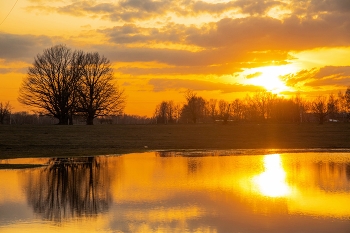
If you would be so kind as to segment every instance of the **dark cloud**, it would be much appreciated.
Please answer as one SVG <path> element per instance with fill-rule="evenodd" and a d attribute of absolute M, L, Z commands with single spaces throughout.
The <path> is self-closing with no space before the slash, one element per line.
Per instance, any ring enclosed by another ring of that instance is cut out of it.
<path fill-rule="evenodd" d="M 158 18 L 169 13 L 174 13 L 181 16 L 193 15 L 197 15 L 205 13 L 213 13 L 220 14 L 229 11 L 233 9 L 243 13 L 258 16 L 264 16 L 271 8 L 279 6 L 281 8 L 290 9 L 294 15 L 313 15 L 329 13 L 345 13 L 350 11 L 350 3 L 346 0 L 292 0 L 288 1 L 266 0 L 239 0 L 220 3 L 209 3 L 204 1 L 188 0 L 181 0 L 177 1 L 169 0 L 124 0 L 117 2 L 102 1 L 72 0 L 63 2 L 58 0 L 45 1 L 39 0 L 31 0 L 32 5 L 27 8 L 31 10 L 36 9 L 40 11 L 46 11 L 50 12 L 55 11 L 59 13 L 79 16 L 84 15 L 96 17 L 97 16 L 106 17 L 113 21 L 120 21 L 129 22 L 154 18 Z M 61 4 L 61 6 L 51 7 L 53 2 Z"/>
<path fill-rule="evenodd" d="M 258 86 L 249 85 L 233 84 L 217 83 L 205 81 L 193 80 L 166 79 L 150 79 L 149 84 L 153 86 L 153 90 L 157 92 L 169 90 L 173 89 L 177 90 L 182 89 L 190 89 L 196 91 L 219 91 L 222 93 L 248 92 L 256 91 L 263 88 L 256 87 Z"/>
<path fill-rule="evenodd" d="M 99 30 L 99 32 L 104 33 L 108 37 L 111 42 L 118 44 L 140 43 L 159 42 L 163 43 L 168 42 L 178 43 L 183 42 L 185 35 L 186 28 L 182 25 L 169 24 L 167 27 L 159 28 L 144 28 L 138 27 L 133 24 L 125 24 L 122 26 L 117 26 L 109 29 Z"/>
<path fill-rule="evenodd" d="M 216 71 L 220 73 L 219 67 L 223 68 L 227 71 L 236 70 L 242 67 L 257 67 L 267 63 L 272 64 L 272 60 L 281 59 L 288 59 L 289 57 L 287 53 L 282 53 L 271 51 L 266 52 L 268 53 L 250 53 L 246 51 L 237 51 L 233 49 L 223 48 L 206 50 L 195 52 L 185 50 L 175 49 L 152 48 L 134 47 L 100 45 L 96 45 L 92 48 L 104 55 L 114 62 L 150 62 L 154 61 L 159 63 L 163 63 L 174 66 L 180 66 L 178 72 L 183 71 L 187 67 L 191 67 L 198 70 L 203 69 L 204 72 L 209 71 Z M 205 66 L 210 66 L 206 68 L 201 68 Z M 284 64 L 284 62 L 280 62 L 279 64 Z"/>
<path fill-rule="evenodd" d="M 99 3 L 97 4 L 93 2 L 89 1 L 77 1 L 68 5 L 60 7 L 57 8 L 58 13 L 62 13 L 67 14 L 78 16 L 85 15 L 92 15 L 103 14 L 101 15 L 108 14 L 112 14 L 116 9 L 115 5 L 111 3 Z"/>
<path fill-rule="evenodd" d="M 143 20 L 158 17 L 167 13 L 176 11 L 177 5 L 176 1 L 166 0 L 159 1 L 149 0 L 125 0 L 114 3 L 106 1 L 107 2 L 95 1 L 84 1 L 72 0 L 67 2 L 55 1 L 61 4 L 61 6 L 50 6 L 46 4 L 42 1 L 30 1 L 35 5 L 28 6 L 27 9 L 30 10 L 34 10 L 50 12 L 54 11 L 61 14 L 67 14 L 77 16 L 87 16 L 104 18 L 108 18 L 112 21 L 118 21 L 131 22 L 137 20 Z"/>
<path fill-rule="evenodd" d="M 349 12 L 350 10 L 350 1 L 346 0 L 311 0 L 310 5 L 310 9 L 314 12 Z"/>
<path fill-rule="evenodd" d="M 4 33 L 0 33 L 0 58 L 10 61 L 13 60 L 19 60 L 28 62 L 32 62 L 36 55 L 52 45 L 52 41 L 49 37 L 45 36 L 21 35 L 10 34 Z"/>
<path fill-rule="evenodd" d="M 118 71 L 123 73 L 126 74 L 139 75 L 143 75 L 154 74 L 152 75 L 167 74 L 169 75 L 172 74 L 214 74 L 218 75 L 231 74 L 241 71 L 243 71 L 235 64 L 221 64 L 223 65 L 211 66 L 178 66 L 174 67 L 154 68 L 145 68 L 127 67 L 123 67 L 118 69 Z"/>
<path fill-rule="evenodd" d="M 13 72 L 13 69 L 11 68 L 0 68 L 0 74 L 5 74 Z"/>
<path fill-rule="evenodd" d="M 16 73 L 26 73 L 27 71 L 27 67 L 23 67 L 21 68 L 0 68 L 0 74 Z"/>
<path fill-rule="evenodd" d="M 310 49 L 319 47 L 334 46 L 346 46 L 350 45 L 350 35 L 349 30 L 350 18 L 350 14 L 336 17 L 329 16 L 318 19 L 300 19 L 294 16 L 281 20 L 268 17 L 251 17 L 235 19 L 227 18 L 219 20 L 209 31 L 206 27 L 193 32 L 187 36 L 187 42 L 199 46 L 208 48 L 227 47 L 252 51 L 257 50 L 295 50 Z"/>

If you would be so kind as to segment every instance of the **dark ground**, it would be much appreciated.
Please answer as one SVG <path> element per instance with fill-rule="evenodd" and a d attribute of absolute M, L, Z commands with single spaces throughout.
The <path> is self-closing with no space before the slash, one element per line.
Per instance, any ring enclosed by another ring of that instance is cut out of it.
<path fill-rule="evenodd" d="M 95 125 L 91 126 L 81 125 L 66 126 L 50 125 L 0 125 L 0 158 L 33 157 L 74 156 L 80 156 L 127 153 L 151 150 L 210 149 L 214 150 L 221 149 L 250 149 L 254 151 L 268 149 L 346 149 L 350 149 L 350 124 L 339 123 L 329 124 L 322 125 L 312 124 L 233 124 L 229 125 L 213 124 L 181 125 Z"/>

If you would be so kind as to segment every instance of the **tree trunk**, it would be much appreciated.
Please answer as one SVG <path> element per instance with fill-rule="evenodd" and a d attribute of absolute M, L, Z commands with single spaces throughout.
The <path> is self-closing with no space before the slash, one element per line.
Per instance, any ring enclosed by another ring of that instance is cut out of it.
<path fill-rule="evenodd" d="M 64 115 L 63 116 L 57 117 L 59 121 L 58 125 L 68 125 L 69 121 L 68 123 L 68 116 Z"/>
<path fill-rule="evenodd" d="M 93 125 L 94 117 L 90 116 L 88 116 L 86 120 L 86 124 L 89 125 Z"/>

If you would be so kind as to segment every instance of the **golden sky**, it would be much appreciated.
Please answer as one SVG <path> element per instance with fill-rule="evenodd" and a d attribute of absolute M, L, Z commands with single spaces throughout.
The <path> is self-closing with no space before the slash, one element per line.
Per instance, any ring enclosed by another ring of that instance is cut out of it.
<path fill-rule="evenodd" d="M 7 0 L 0 2 L 0 102 L 10 101 L 15 111 L 28 110 L 17 102 L 18 88 L 35 56 L 45 49 L 58 44 L 64 44 L 73 49 L 81 49 L 87 52 L 98 52 L 111 60 L 118 84 L 125 89 L 128 99 L 125 113 L 151 116 L 157 104 L 164 100 L 173 100 L 179 103 L 184 102 L 184 90 L 191 89 L 207 99 L 212 98 L 230 100 L 243 97 L 248 92 L 254 92 L 261 86 L 276 93 L 287 95 L 297 91 L 311 97 L 345 90 L 350 83 L 350 2 L 343 0 L 204 0 L 91 0 L 87 1 L 73 0 Z"/>

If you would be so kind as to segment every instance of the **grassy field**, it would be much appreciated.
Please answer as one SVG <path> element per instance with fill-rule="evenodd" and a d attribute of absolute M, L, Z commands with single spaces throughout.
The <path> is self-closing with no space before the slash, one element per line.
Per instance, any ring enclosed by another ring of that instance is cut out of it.
<path fill-rule="evenodd" d="M 197 125 L 98 125 L 90 126 L 80 125 L 66 126 L 50 125 L 46 126 L 36 125 L 0 125 L 0 158 L 35 157 L 68 156 L 80 156 L 124 153 L 166 149 L 170 150 L 193 149 L 260 149 L 308 149 L 312 148 L 333 149 L 350 149 L 350 124 L 327 124 L 323 125 L 311 124 L 241 124 L 221 125 L 199 124 Z"/>

